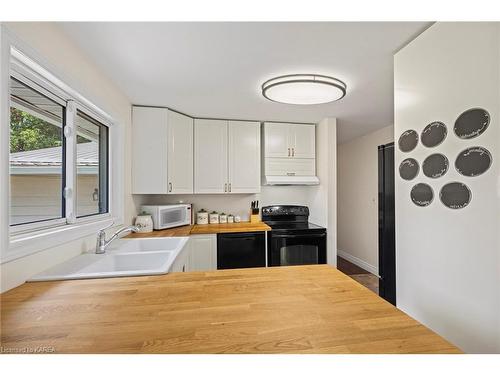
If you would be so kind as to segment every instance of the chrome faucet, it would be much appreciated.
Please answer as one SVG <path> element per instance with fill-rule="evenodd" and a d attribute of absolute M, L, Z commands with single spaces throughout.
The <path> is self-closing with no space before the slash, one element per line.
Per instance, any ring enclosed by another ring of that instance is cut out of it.
<path fill-rule="evenodd" d="M 121 228 L 121 229 L 115 232 L 109 240 L 106 240 L 106 235 L 105 230 L 111 226 L 109 226 L 100 230 L 97 235 L 96 249 L 95 254 L 104 254 L 106 250 L 110 243 L 119 237 L 122 233 L 129 232 L 138 232 L 139 228 L 136 226 L 131 225 L 131 226 Z"/>

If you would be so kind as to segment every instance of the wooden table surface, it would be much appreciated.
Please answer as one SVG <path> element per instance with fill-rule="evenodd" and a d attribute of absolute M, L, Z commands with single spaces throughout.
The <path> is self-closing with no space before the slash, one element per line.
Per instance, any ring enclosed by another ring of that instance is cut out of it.
<path fill-rule="evenodd" d="M 268 231 L 272 229 L 266 224 L 262 222 L 257 223 L 243 222 L 238 223 L 212 224 L 201 225 L 197 224 L 193 225 L 189 225 L 173 228 L 145 233 L 133 233 L 125 237 L 128 238 L 137 238 L 160 237 L 183 237 L 191 235 L 202 234 L 232 233 L 243 232 L 253 232 Z"/>
<path fill-rule="evenodd" d="M 1 295 L 1 345 L 3 349 L 43 347 L 53 348 L 56 353 L 460 353 L 458 349 L 436 334 L 337 270 L 326 265 L 262 268 L 169 274 L 161 276 L 27 283 Z"/>

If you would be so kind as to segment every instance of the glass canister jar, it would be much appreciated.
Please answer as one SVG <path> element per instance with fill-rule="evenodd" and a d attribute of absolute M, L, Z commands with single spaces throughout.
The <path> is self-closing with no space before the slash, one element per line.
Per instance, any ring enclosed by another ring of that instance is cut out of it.
<path fill-rule="evenodd" d="M 227 218 L 227 222 L 230 223 L 234 223 L 234 216 L 231 214 L 229 214 Z"/>

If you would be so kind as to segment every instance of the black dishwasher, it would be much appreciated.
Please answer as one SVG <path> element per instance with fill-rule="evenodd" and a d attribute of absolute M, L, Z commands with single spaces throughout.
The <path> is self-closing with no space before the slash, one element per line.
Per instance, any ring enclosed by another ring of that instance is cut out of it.
<path fill-rule="evenodd" d="M 252 267 L 265 267 L 265 232 L 246 232 L 242 233 L 219 233 L 217 236 L 217 269 L 251 268 Z"/>

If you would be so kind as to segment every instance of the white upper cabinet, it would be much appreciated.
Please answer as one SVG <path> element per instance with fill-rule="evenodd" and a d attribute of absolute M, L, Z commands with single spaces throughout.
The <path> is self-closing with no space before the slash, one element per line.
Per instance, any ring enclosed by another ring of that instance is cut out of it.
<path fill-rule="evenodd" d="M 277 123 L 265 123 L 264 126 L 265 153 L 265 157 L 278 158 L 306 158 L 315 159 L 315 124 L 299 124 Z"/>
<path fill-rule="evenodd" d="M 137 194 L 166 194 L 193 193 L 193 121 L 190 117 L 182 115 L 164 108 L 138 107 L 133 107 L 132 114 L 132 193 Z"/>
<path fill-rule="evenodd" d="M 168 193 L 175 194 L 189 194 L 193 193 L 193 119 L 189 117 L 173 111 L 168 111 L 168 135 L 167 158 L 168 182 Z"/>
<path fill-rule="evenodd" d="M 133 106 L 132 111 L 132 194 L 210 194 L 255 193 L 260 192 L 261 145 L 260 122 L 196 119 L 165 108 L 143 107 Z"/>
<path fill-rule="evenodd" d="M 292 157 L 299 158 L 315 159 L 315 125 L 291 124 L 289 130 L 290 128 L 290 144 Z"/>
<path fill-rule="evenodd" d="M 264 142 L 264 184 L 271 185 L 311 185 L 320 183 L 316 176 L 316 163 L 315 138 L 316 126 L 311 124 L 275 123 L 269 122 L 264 124 L 263 136 Z"/>
<path fill-rule="evenodd" d="M 224 120 L 215 120 L 195 119 L 194 138 L 194 193 L 228 193 L 228 122 Z"/>
<path fill-rule="evenodd" d="M 168 134 L 167 123 L 168 109 L 160 108 L 133 107 L 132 114 L 132 192 L 138 194 L 166 194 L 168 191 L 167 162 L 167 140 Z"/>
<path fill-rule="evenodd" d="M 260 192 L 260 146 L 261 142 L 260 137 L 260 122 L 229 121 L 228 126 L 228 179 L 229 183 L 228 188 L 228 192 L 233 193 L 253 193 Z"/>
<path fill-rule="evenodd" d="M 215 194 L 220 193 L 253 193 L 260 192 L 260 123 L 256 122 L 195 119 L 195 158 L 194 179 L 195 193 Z"/>
<path fill-rule="evenodd" d="M 290 124 L 276 123 L 265 123 L 265 157 L 287 157 L 291 156 L 290 135 Z"/>

